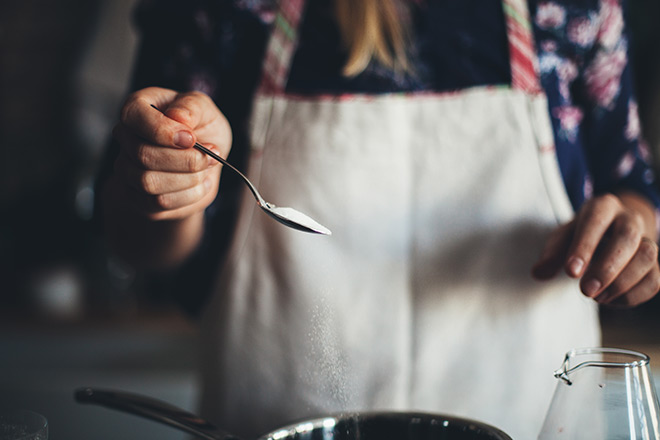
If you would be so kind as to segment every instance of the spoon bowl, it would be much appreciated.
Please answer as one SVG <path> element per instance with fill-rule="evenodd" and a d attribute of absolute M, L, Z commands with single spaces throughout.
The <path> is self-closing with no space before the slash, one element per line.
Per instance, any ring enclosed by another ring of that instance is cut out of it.
<path fill-rule="evenodd" d="M 236 168 L 224 159 L 199 143 L 195 143 L 194 148 L 206 154 L 225 165 L 238 174 L 249 188 L 261 209 L 272 218 L 289 227 L 300 231 L 325 235 L 331 235 L 331 231 L 308 216 L 290 207 L 279 207 L 271 203 L 265 201 L 251 181 L 242 173 Z"/>

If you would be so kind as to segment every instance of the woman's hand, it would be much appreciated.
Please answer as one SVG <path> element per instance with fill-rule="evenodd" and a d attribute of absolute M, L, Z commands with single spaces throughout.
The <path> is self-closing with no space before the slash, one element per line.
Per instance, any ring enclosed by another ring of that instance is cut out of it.
<path fill-rule="evenodd" d="M 539 260 L 534 266 L 532 272 L 534 277 L 541 280 L 552 278 L 563 267 L 567 274 L 574 278 L 581 278 L 580 287 L 584 294 L 602 304 L 629 307 L 636 306 L 653 298 L 660 288 L 660 268 L 658 264 L 658 247 L 656 243 L 655 216 L 654 210 L 645 199 L 632 193 L 622 193 L 617 196 L 610 194 L 603 195 L 586 202 L 574 220 L 560 227 L 552 233 Z"/>
<path fill-rule="evenodd" d="M 192 147 L 196 140 L 225 158 L 230 150 L 232 136 L 227 120 L 209 97 L 197 92 L 180 94 L 172 90 L 156 88 L 147 88 L 131 94 L 122 109 L 120 122 L 114 127 L 113 135 L 121 148 L 112 174 L 106 182 L 101 193 L 106 237 L 115 254 L 137 268 L 162 269 L 178 266 L 191 255 L 200 243 L 204 229 L 204 211 L 213 201 L 217 195 L 221 168 L 220 164 Z"/>
<path fill-rule="evenodd" d="M 171 90 L 156 88 L 147 88 L 131 94 L 122 109 L 120 122 L 114 128 L 113 135 L 120 145 L 120 153 L 115 165 L 116 178 L 127 187 L 126 196 L 133 209 L 151 220 L 173 220 L 182 219 L 201 212 L 212 203 L 217 194 L 221 167 L 219 162 L 192 148 L 196 140 L 223 157 L 227 156 L 231 143 L 231 131 L 227 120 L 208 96 L 197 92 L 181 94 Z M 155 109 L 151 105 L 158 107 L 162 112 Z"/>

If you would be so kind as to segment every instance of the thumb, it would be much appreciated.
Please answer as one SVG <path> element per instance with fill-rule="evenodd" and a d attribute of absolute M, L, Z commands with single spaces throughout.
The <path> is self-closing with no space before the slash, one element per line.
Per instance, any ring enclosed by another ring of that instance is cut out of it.
<path fill-rule="evenodd" d="M 218 117 L 219 111 L 212 99 L 207 95 L 201 92 L 193 91 L 194 92 L 179 93 L 172 101 L 168 103 L 167 107 L 162 109 L 166 116 L 195 130 L 212 122 Z"/>
<path fill-rule="evenodd" d="M 546 280 L 555 276 L 563 266 L 567 255 L 576 222 L 572 221 L 557 228 L 550 234 L 546 242 L 543 250 L 539 258 L 532 268 L 532 276 L 539 280 Z"/>

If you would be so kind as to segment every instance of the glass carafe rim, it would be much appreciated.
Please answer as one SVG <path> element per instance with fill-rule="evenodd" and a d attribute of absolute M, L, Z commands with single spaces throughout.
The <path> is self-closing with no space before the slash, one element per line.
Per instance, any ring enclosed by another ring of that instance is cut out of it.
<path fill-rule="evenodd" d="M 649 356 L 641 352 L 633 350 L 617 348 L 596 347 L 581 348 L 573 349 L 567 352 L 561 367 L 554 372 L 554 376 L 565 381 L 569 385 L 573 384 L 569 378 L 569 374 L 586 367 L 617 368 L 633 368 L 642 367 L 648 365 L 650 361 Z M 599 360 L 588 360 L 578 363 L 574 366 L 570 366 L 570 361 L 580 356 L 591 354 L 615 354 L 631 356 L 637 359 L 627 362 L 622 361 L 618 362 Z"/>

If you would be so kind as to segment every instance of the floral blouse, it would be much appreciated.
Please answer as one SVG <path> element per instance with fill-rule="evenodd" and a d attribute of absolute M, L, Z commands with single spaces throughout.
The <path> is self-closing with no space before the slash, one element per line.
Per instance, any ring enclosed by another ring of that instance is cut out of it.
<path fill-rule="evenodd" d="M 660 208 L 648 149 L 640 139 L 640 128 L 629 60 L 629 39 L 624 18 L 624 9 L 620 0 L 528 0 L 539 63 L 541 83 L 547 95 L 560 168 L 570 200 L 576 211 L 585 200 L 596 194 L 627 188 L 643 193 Z M 374 62 L 361 74 L 353 78 L 344 78 L 340 72 L 346 58 L 333 17 L 332 0 L 308 0 L 299 32 L 299 44 L 292 63 L 287 91 L 299 94 L 387 93 L 428 91 L 441 92 L 482 85 L 508 84 L 510 80 L 507 38 L 501 0 L 406 0 L 413 36 L 410 51 L 414 74 L 396 74 Z M 142 0 L 135 15 L 142 39 L 135 72 L 134 88 L 157 85 L 182 90 L 199 90 L 209 94 L 228 118 L 234 130 L 234 142 L 230 159 L 239 165 L 245 161 L 246 141 L 246 121 L 260 70 L 266 40 L 276 0 Z M 208 211 L 210 225 L 223 224 L 217 228 L 209 228 L 209 234 L 217 234 L 208 241 L 227 243 L 236 200 L 231 194 L 232 178 L 229 173 L 223 173 L 223 194 Z M 222 252 L 202 249 L 199 254 L 209 262 L 208 252 Z"/>

